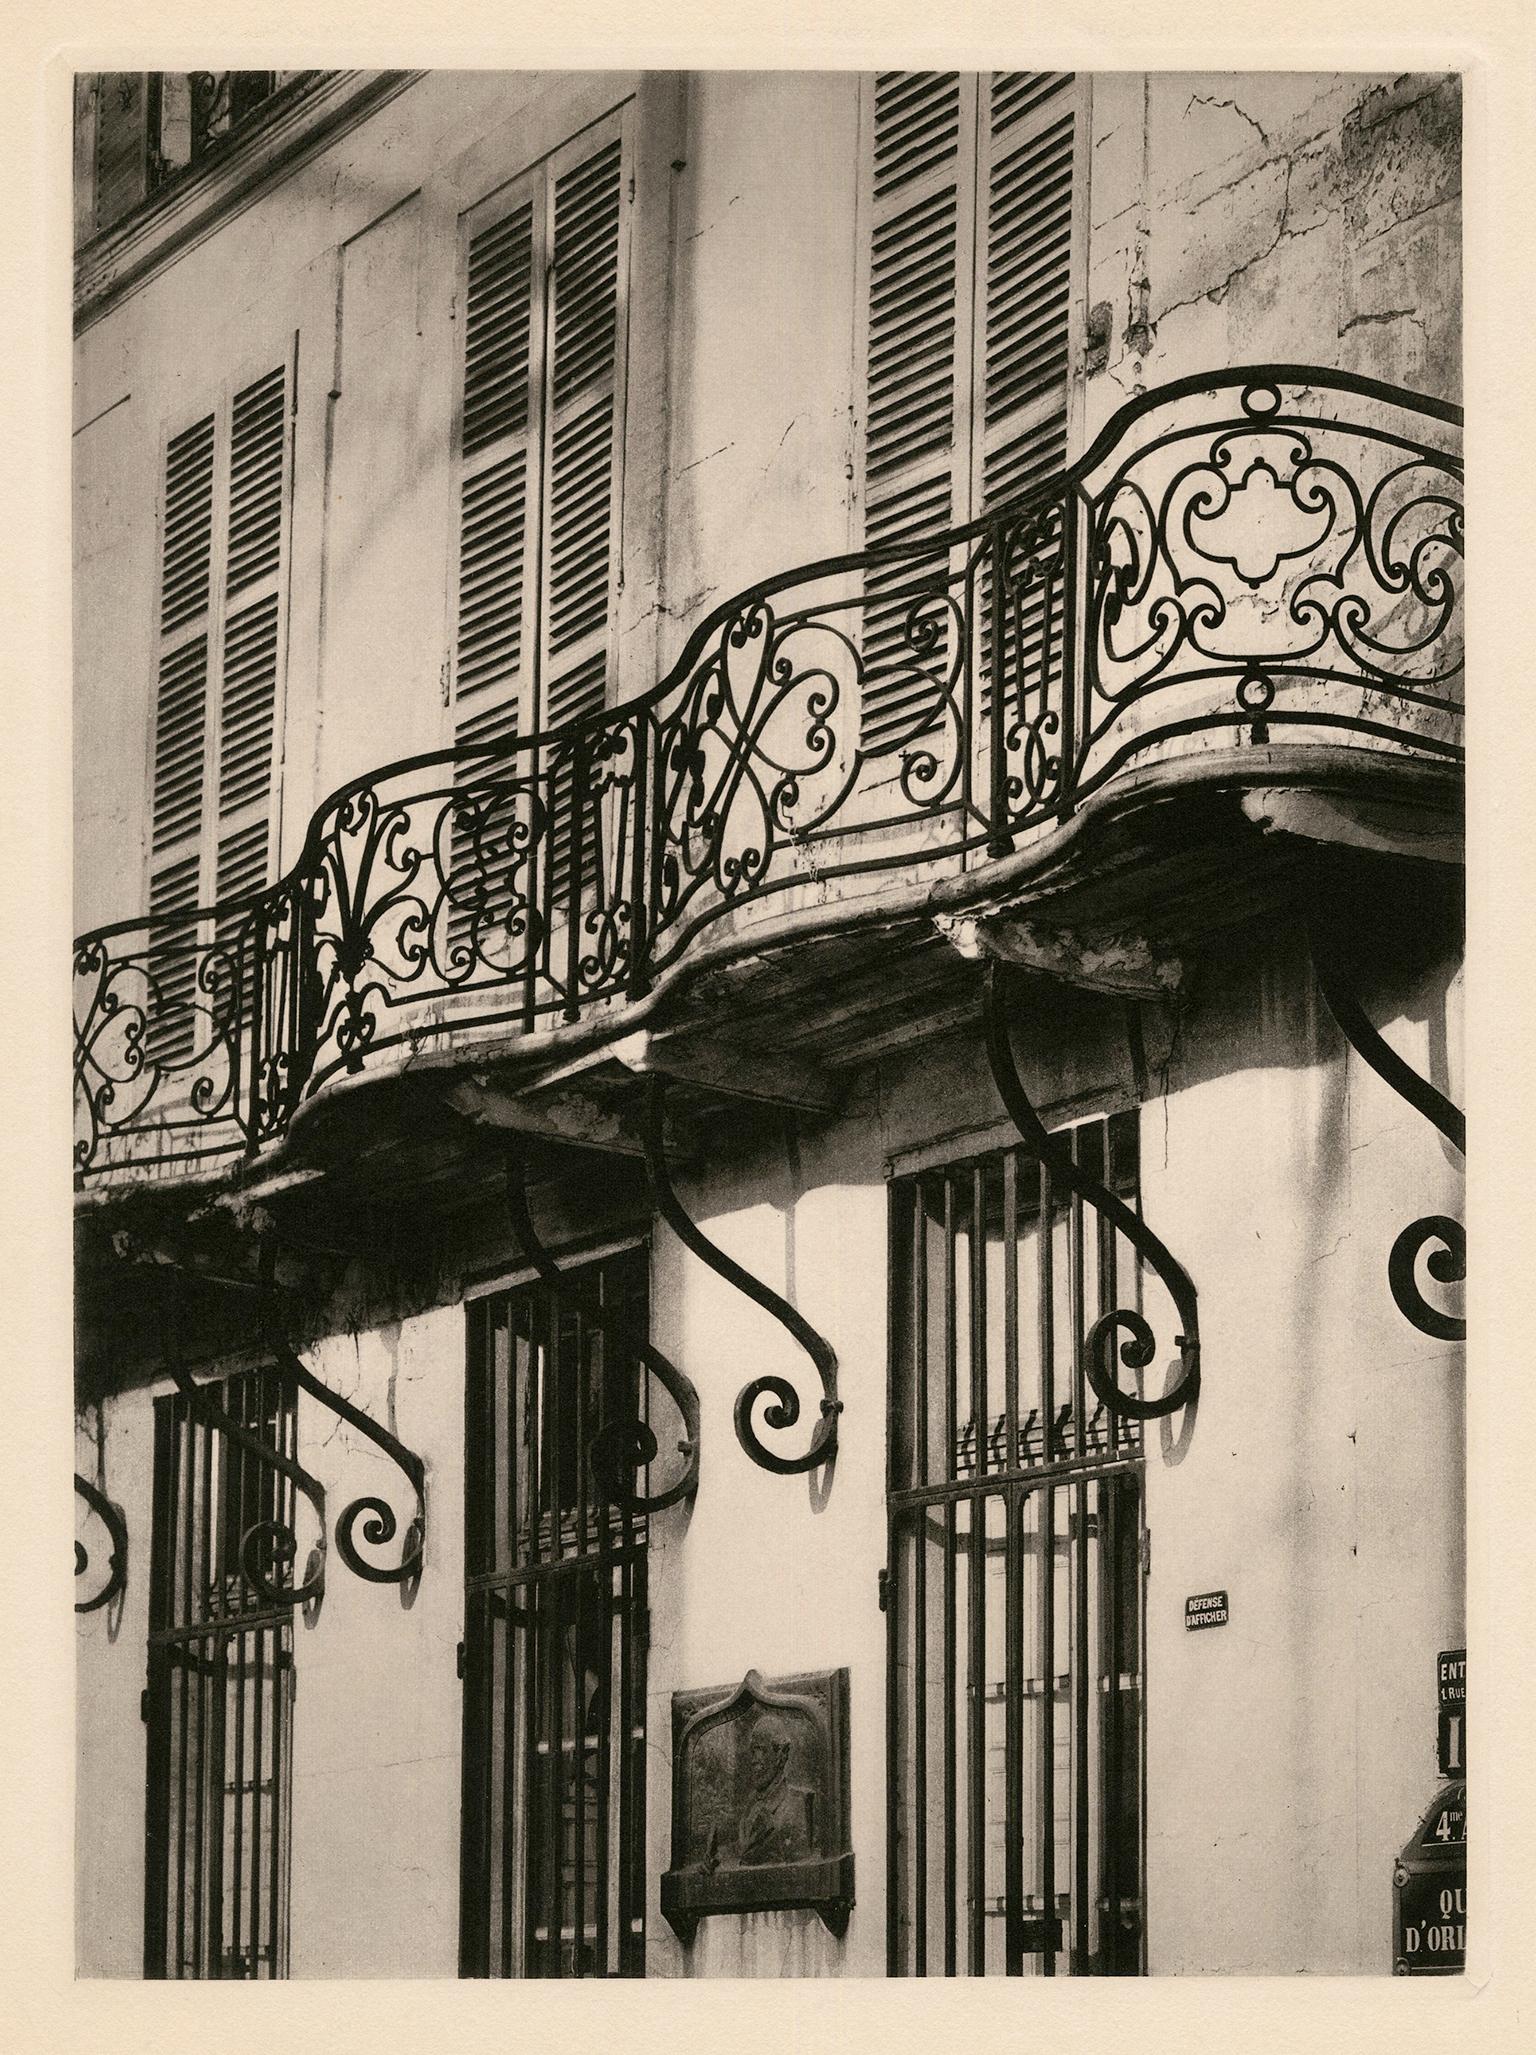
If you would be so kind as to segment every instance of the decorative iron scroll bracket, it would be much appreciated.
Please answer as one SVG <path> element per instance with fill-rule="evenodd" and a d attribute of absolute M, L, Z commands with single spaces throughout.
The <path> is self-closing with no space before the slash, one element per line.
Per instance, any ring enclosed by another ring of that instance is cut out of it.
<path fill-rule="evenodd" d="M 266 1344 L 296 1385 L 381 1449 L 405 1475 L 416 1497 L 416 1511 L 406 1529 L 398 1564 L 377 1564 L 361 1556 L 354 1534 L 362 1520 L 362 1541 L 370 1547 L 384 1547 L 393 1540 L 398 1528 L 397 1513 L 388 1501 L 376 1495 L 363 1495 L 347 1504 L 336 1519 L 335 1532 L 336 1548 L 346 1566 L 363 1581 L 381 1584 L 405 1584 L 419 1578 L 424 1558 L 426 1523 L 425 1463 L 418 1455 L 356 1405 L 332 1389 L 304 1364 L 296 1352 L 275 1332 L 271 1312 L 275 1299 L 275 1241 L 267 1240 L 260 1254 Z"/>
<path fill-rule="evenodd" d="M 87 1478 L 76 1471 L 74 1481 L 75 1489 L 106 1527 L 111 1541 L 108 1579 L 101 1589 L 86 1600 L 76 1602 L 74 1609 L 77 1614 L 89 1613 L 108 1605 L 126 1588 L 129 1538 L 126 1521 L 121 1509 Z M 78 1578 L 89 1570 L 90 1559 L 87 1551 L 77 1539 L 75 1546 L 75 1574 Z"/>
<path fill-rule="evenodd" d="M 679 1412 L 684 1430 L 675 1447 L 685 1461 L 681 1474 L 658 1492 L 640 1494 L 633 1484 L 635 1474 L 648 1468 L 659 1454 L 659 1443 L 649 1423 L 638 1415 L 614 1415 L 600 1422 L 587 1451 L 594 1477 L 607 1498 L 632 1512 L 648 1514 L 661 1511 L 697 1493 L 700 1458 L 700 1409 L 695 1386 L 649 1341 L 626 1335 L 618 1318 L 564 1269 L 539 1236 L 533 1221 L 528 1195 L 526 1159 L 518 1143 L 509 1140 L 506 1147 L 506 1208 L 515 1241 L 540 1278 L 576 1306 L 614 1349 L 639 1361 L 663 1388 Z"/>
<path fill-rule="evenodd" d="M 835 1455 L 842 1402 L 837 1395 L 837 1359 L 835 1350 L 787 1300 L 743 1268 L 705 1236 L 684 1209 L 672 1183 L 665 1158 L 664 1135 L 665 1077 L 654 1072 L 647 1081 L 642 1137 L 649 1180 L 658 1212 L 686 1247 L 705 1264 L 778 1321 L 811 1359 L 822 1384 L 819 1418 L 809 1446 L 800 1456 L 785 1456 L 766 1446 L 758 1437 L 752 1411 L 761 1398 L 770 1400 L 762 1415 L 764 1425 L 777 1431 L 792 1428 L 800 1417 L 800 1396 L 786 1378 L 766 1372 L 751 1380 L 738 1395 L 733 1415 L 737 1440 L 754 1463 L 779 1475 L 811 1472 Z"/>
<path fill-rule="evenodd" d="M 1118 1383 L 1114 1358 L 1117 1331 L 1129 1336 L 1119 1347 L 1119 1363 L 1132 1371 L 1143 1371 L 1154 1361 L 1157 1345 L 1153 1328 L 1139 1310 L 1120 1306 L 1100 1316 L 1083 1340 L 1082 1359 L 1085 1375 L 1095 1394 L 1112 1414 L 1143 1420 L 1166 1416 L 1196 1399 L 1201 1379 L 1197 1292 L 1191 1278 L 1157 1234 L 1113 1192 L 1084 1169 L 1045 1126 L 1029 1098 L 1017 1068 L 1008 1029 L 1007 986 L 1013 971 L 995 957 L 987 964 L 984 1007 L 985 1037 L 990 1066 L 1004 1105 L 1026 1143 L 1049 1168 L 1054 1179 L 1112 1222 L 1164 1284 L 1175 1306 L 1181 1330 L 1174 1338 L 1180 1354 L 1181 1374 L 1175 1384 L 1156 1399 L 1127 1392 Z"/>
<path fill-rule="evenodd" d="M 1320 902 L 1315 905 L 1307 928 L 1315 979 L 1332 1018 L 1350 1047 L 1384 1082 L 1434 1126 L 1465 1157 L 1465 1115 L 1391 1048 L 1369 1019 L 1349 977 L 1346 954 L 1334 915 Z M 1450 1215 L 1432 1214 L 1415 1219 L 1397 1235 L 1388 1258 L 1388 1285 L 1398 1310 L 1418 1331 L 1435 1340 L 1464 1341 L 1466 1320 L 1429 1304 L 1418 1285 L 1417 1264 L 1422 1253 L 1429 1276 L 1442 1285 L 1461 1283 L 1466 1276 L 1466 1236 L 1463 1224 Z"/>
<path fill-rule="evenodd" d="M 262 1565 L 265 1553 L 279 1572 L 296 1560 L 299 1546 L 295 1528 L 278 1518 L 256 1522 L 240 1539 L 240 1565 L 247 1580 L 265 1603 L 306 1607 L 319 1601 L 324 1592 L 327 1522 L 324 1485 L 296 1461 L 233 1418 L 210 1399 L 205 1388 L 185 1369 L 180 1340 L 180 1295 L 171 1266 L 159 1266 L 162 1279 L 161 1308 L 163 1353 L 167 1371 L 194 1417 L 286 1479 L 311 1502 L 319 1522 L 319 1540 L 310 1553 L 303 1580 L 295 1585 L 274 1580 Z"/>

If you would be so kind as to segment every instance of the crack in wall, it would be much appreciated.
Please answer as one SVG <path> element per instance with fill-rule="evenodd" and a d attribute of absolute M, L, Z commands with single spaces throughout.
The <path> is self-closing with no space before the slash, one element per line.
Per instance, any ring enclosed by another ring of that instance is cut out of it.
<path fill-rule="evenodd" d="M 1326 225 L 1325 221 L 1316 221 L 1301 229 L 1290 226 L 1292 180 L 1296 159 L 1288 152 L 1284 159 L 1285 171 L 1279 214 L 1274 235 L 1265 247 L 1234 266 L 1220 282 L 1163 309 L 1153 326 L 1154 333 L 1172 314 L 1205 300 L 1219 307 L 1235 283 L 1246 274 L 1272 257 L 1284 242 L 1299 240 Z"/>
<path fill-rule="evenodd" d="M 1269 147 L 1270 138 L 1260 123 L 1232 99 L 1224 99 L 1210 95 L 1192 94 L 1186 106 L 1186 116 L 1197 104 L 1215 109 L 1229 109 L 1256 131 L 1265 148 Z"/>

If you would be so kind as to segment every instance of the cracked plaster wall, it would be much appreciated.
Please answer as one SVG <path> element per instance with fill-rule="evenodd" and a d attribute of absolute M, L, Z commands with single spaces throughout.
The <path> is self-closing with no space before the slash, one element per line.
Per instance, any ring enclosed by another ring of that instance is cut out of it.
<path fill-rule="evenodd" d="M 1295 361 L 1344 368 L 1449 399 L 1460 398 L 1460 92 L 1455 76 L 1101 74 L 1093 83 L 1088 304 L 1109 309 L 1108 356 L 1087 378 L 1086 440 L 1126 397 L 1173 377 L 1230 364 Z"/>

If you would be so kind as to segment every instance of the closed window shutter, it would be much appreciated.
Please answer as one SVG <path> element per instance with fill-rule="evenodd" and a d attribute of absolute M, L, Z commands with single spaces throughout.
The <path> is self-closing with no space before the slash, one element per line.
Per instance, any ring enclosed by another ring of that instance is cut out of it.
<path fill-rule="evenodd" d="M 542 350 L 541 227 L 532 198 L 526 198 L 470 239 L 466 291 L 455 679 L 455 739 L 482 739 L 489 719 L 499 735 L 516 735 L 528 678 L 534 597 L 530 589 L 532 511 L 536 508 L 538 439 L 537 366 Z"/>
<path fill-rule="evenodd" d="M 563 726 L 605 705 L 609 664 L 609 628 L 618 538 L 618 465 L 624 324 L 624 140 L 616 120 L 525 176 L 470 233 L 467 260 L 454 667 L 455 744 L 499 744 Z M 486 758 L 458 764 L 455 784 L 475 798 L 456 826 L 454 940 L 462 944 L 473 925 L 479 952 L 498 949 L 495 930 L 514 913 L 512 871 L 495 856 L 510 845 L 524 765 L 516 768 L 500 798 Z M 552 918 L 559 920 L 570 888 L 574 832 L 572 758 L 558 749 L 548 770 L 555 817 L 539 886 Z M 590 863 L 598 829 L 588 817 L 579 838 Z"/>
<path fill-rule="evenodd" d="M 540 727 L 557 726 L 604 704 L 614 528 L 622 154 L 618 137 L 556 178 L 553 190 L 552 363 L 548 441 L 548 506 L 544 685 Z"/>
<path fill-rule="evenodd" d="M 545 647 L 540 727 L 549 730 L 597 711 L 605 704 L 614 549 L 623 157 L 621 139 L 617 137 L 556 176 L 553 189 L 552 352 L 548 431 Z M 568 906 L 574 859 L 585 881 L 598 874 L 600 825 L 597 807 L 586 805 L 591 779 L 576 783 L 574 757 L 564 752 L 554 767 L 548 889 L 556 919 Z"/>
<path fill-rule="evenodd" d="M 252 893 L 267 881 L 281 634 L 281 593 L 288 480 L 288 370 L 281 365 L 236 392 L 226 414 L 210 414 L 170 439 L 166 450 L 160 591 L 161 652 L 157 680 L 152 791 L 150 910 L 160 915 Z M 192 979 L 197 935 L 190 927 L 161 954 L 163 1008 L 154 1055 L 165 1062 L 191 1055 L 197 1031 Z M 226 918 L 215 931 L 227 939 L 239 923 Z"/>
<path fill-rule="evenodd" d="M 1077 96 L 1072 74 L 996 73 L 989 80 L 984 158 L 986 223 L 980 330 L 983 405 L 980 432 L 981 506 L 990 510 L 1028 496 L 1065 467 Z M 1047 544 L 1036 576 L 1018 580 L 1012 598 L 1016 608 L 1009 646 L 1013 675 L 1025 683 L 1059 678 L 1064 620 L 1064 587 Z M 991 571 L 983 579 L 980 653 L 982 714 L 991 710 Z"/>
<path fill-rule="evenodd" d="M 983 501 L 987 508 L 1028 493 L 1065 463 L 1076 100 L 1071 74 L 995 74 L 991 82 L 986 244 Z"/>
<path fill-rule="evenodd" d="M 160 578 L 160 654 L 157 676 L 151 816 L 150 913 L 158 917 L 192 910 L 200 901 L 203 810 L 206 765 L 214 491 L 215 421 L 211 414 L 170 439 L 165 453 Z M 162 1002 L 147 1038 L 148 1052 L 155 1062 L 176 1063 L 191 1054 L 195 1023 L 190 1003 L 195 972 L 195 936 L 191 929 L 174 931 L 169 946 L 156 954 L 154 974 Z"/>
<path fill-rule="evenodd" d="M 872 192 L 864 436 L 865 542 L 869 549 L 945 531 L 954 519 L 957 360 L 961 351 L 959 283 L 966 245 L 962 178 L 968 155 L 966 95 L 956 74 L 886 72 L 876 77 L 873 101 Z M 943 673 L 942 655 L 921 672 L 903 653 L 911 600 L 893 596 L 912 581 L 910 567 L 871 569 L 865 577 L 863 746 L 873 750 L 922 733 L 933 724 L 938 700 L 929 672 Z"/>

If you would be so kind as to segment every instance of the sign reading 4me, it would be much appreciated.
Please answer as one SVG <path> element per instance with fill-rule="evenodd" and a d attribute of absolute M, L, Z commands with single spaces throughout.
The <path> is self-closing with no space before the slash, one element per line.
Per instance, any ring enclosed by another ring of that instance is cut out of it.
<path fill-rule="evenodd" d="M 1466 1900 L 1465 1783 L 1453 1783 L 1437 1796 L 1402 1850 L 1394 1870 L 1394 1974 L 1455 1974 L 1464 1969 Z"/>

